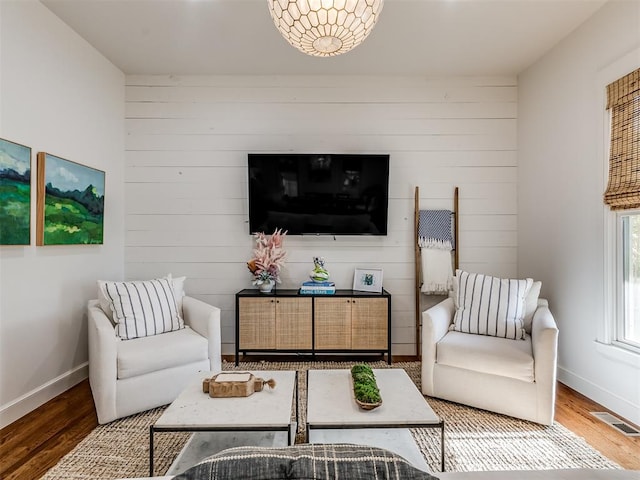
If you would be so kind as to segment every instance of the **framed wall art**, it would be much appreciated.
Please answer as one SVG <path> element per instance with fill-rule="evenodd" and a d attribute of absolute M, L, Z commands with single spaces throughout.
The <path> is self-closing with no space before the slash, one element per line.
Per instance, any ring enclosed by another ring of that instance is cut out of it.
<path fill-rule="evenodd" d="M 30 245 L 31 196 L 31 148 L 8 140 L 0 139 L 0 245 Z"/>
<path fill-rule="evenodd" d="M 353 290 L 356 291 L 360 291 L 382 293 L 383 269 L 368 269 L 356 268 L 354 273 Z"/>
<path fill-rule="evenodd" d="M 37 156 L 37 200 L 36 245 L 103 244 L 105 175 L 102 171 L 40 151 Z"/>

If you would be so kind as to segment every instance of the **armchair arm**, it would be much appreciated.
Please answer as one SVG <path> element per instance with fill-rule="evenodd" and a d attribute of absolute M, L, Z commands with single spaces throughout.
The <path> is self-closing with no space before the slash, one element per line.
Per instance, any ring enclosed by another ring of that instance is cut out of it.
<path fill-rule="evenodd" d="M 553 423 L 556 388 L 557 344 L 559 332 L 556 323 L 545 299 L 540 299 L 533 318 L 531 335 L 534 360 L 534 373 L 537 386 L 538 406 L 538 417 L 541 422 L 549 425 Z"/>
<path fill-rule="evenodd" d="M 433 378 L 433 372 L 436 361 L 436 345 L 442 338 L 447 333 L 455 312 L 454 299 L 448 298 L 426 310 L 422 314 L 422 393 L 429 395 L 434 395 Z"/>
<path fill-rule="evenodd" d="M 221 371 L 221 338 L 220 315 L 220 309 L 192 297 L 185 296 L 183 299 L 183 314 L 185 322 L 196 332 L 208 339 L 208 350 L 211 370 L 216 372 Z"/>
<path fill-rule="evenodd" d="M 97 299 L 88 302 L 89 373 L 90 384 L 93 395 L 99 422 L 101 424 L 107 423 L 117 418 L 116 407 L 117 355 L 117 342 L 120 341 L 116 335 L 114 326 L 99 306 Z"/>

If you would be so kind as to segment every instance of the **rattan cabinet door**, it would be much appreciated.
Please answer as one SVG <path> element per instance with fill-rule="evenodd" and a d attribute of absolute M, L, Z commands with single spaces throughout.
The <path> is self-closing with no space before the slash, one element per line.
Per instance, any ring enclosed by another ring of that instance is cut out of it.
<path fill-rule="evenodd" d="M 239 350 L 262 349 L 266 350 L 275 349 L 276 343 L 275 298 L 257 298 L 249 297 L 239 299 L 238 325 L 239 331 Z"/>
<path fill-rule="evenodd" d="M 284 298 L 276 299 L 276 348 L 280 350 L 305 349 L 312 349 L 312 298 Z"/>
<path fill-rule="evenodd" d="M 385 298 L 352 298 L 351 335 L 352 349 L 356 350 L 379 349 L 387 349 L 388 341 L 388 300 Z"/>
<path fill-rule="evenodd" d="M 340 297 L 334 298 L 314 298 L 315 306 L 315 350 L 336 350 L 338 349 L 347 350 L 351 349 L 351 298 Z"/>

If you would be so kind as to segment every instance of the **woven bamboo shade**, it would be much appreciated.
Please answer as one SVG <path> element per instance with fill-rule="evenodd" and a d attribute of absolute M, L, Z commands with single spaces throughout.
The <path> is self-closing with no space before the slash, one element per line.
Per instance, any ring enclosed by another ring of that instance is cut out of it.
<path fill-rule="evenodd" d="M 610 206 L 612 210 L 631 209 L 640 208 L 640 69 L 637 69 L 607 86 L 607 107 L 611 112 L 611 141 L 608 184 L 604 196 L 604 202 Z"/>

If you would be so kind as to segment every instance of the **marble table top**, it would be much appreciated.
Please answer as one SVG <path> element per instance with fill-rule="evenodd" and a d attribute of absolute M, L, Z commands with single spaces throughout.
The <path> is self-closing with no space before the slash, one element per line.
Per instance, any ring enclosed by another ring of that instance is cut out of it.
<path fill-rule="evenodd" d="M 168 408 L 164 412 L 154 425 L 154 428 L 163 429 L 179 428 L 184 429 L 223 429 L 227 426 L 231 429 L 241 429 L 285 427 L 291 424 L 291 417 L 296 375 L 296 371 L 251 371 L 255 376 L 265 380 L 272 379 L 276 380 L 276 386 L 273 390 L 265 386 L 263 391 L 255 393 L 247 397 L 212 398 L 202 390 L 202 380 L 213 376 L 214 372 L 201 372 L 194 379 Z"/>
<path fill-rule="evenodd" d="M 383 402 L 382 405 L 372 410 L 366 411 L 362 409 L 355 403 L 350 370 L 342 370 L 309 370 L 308 377 L 307 421 L 310 428 L 322 428 L 326 426 L 347 426 L 352 428 L 360 426 L 373 427 L 377 426 L 398 427 L 439 424 L 441 420 L 431 408 L 424 397 L 403 369 L 373 369 Z"/>

